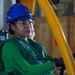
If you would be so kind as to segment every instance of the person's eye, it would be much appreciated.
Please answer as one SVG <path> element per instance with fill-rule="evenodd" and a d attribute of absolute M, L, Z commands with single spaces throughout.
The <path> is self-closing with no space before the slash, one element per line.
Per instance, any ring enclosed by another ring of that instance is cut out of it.
<path fill-rule="evenodd" d="M 22 25 L 22 23 L 17 23 L 20 25 Z"/>
<path fill-rule="evenodd" d="M 33 22 L 29 21 L 29 25 L 30 24 Z"/>
<path fill-rule="evenodd" d="M 26 23 L 24 22 L 21 24 L 26 25 Z"/>

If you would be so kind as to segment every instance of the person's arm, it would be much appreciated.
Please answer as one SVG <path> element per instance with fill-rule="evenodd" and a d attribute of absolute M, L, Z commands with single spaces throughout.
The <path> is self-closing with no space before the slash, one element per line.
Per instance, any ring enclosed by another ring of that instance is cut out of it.
<path fill-rule="evenodd" d="M 53 62 L 47 62 L 43 64 L 31 65 L 24 59 L 19 49 L 14 43 L 9 42 L 7 43 L 3 46 L 3 50 L 8 49 L 6 50 L 10 53 L 5 53 L 8 54 L 9 54 L 10 58 L 8 58 L 9 61 L 7 62 L 11 62 L 11 65 L 17 69 L 17 70 L 23 74 L 28 75 L 39 75 L 43 73 L 48 71 L 52 71 L 54 69 Z M 8 56 L 9 55 L 7 55 L 7 56 Z"/>

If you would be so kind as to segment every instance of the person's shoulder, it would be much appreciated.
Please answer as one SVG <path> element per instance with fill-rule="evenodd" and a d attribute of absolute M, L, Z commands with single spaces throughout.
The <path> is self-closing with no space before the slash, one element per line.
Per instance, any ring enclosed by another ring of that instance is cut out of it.
<path fill-rule="evenodd" d="M 16 45 L 16 44 L 12 42 L 8 41 L 4 43 L 3 47 L 7 48 L 6 47 L 12 48 L 17 46 Z"/>
<path fill-rule="evenodd" d="M 15 52 L 19 52 L 20 51 L 18 47 L 15 43 L 9 41 L 5 43 L 2 48 L 3 51 L 8 52 L 14 54 Z"/>

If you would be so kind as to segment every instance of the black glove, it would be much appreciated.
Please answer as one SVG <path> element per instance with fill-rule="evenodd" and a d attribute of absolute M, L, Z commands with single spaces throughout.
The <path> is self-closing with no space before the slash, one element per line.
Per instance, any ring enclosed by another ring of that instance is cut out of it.
<path fill-rule="evenodd" d="M 55 62 L 56 67 L 60 67 L 64 66 L 64 63 L 62 59 L 54 58 L 50 56 L 47 55 L 44 59 L 43 57 L 39 55 L 38 57 L 37 55 L 37 60 L 39 60 L 50 61 Z"/>
<path fill-rule="evenodd" d="M 56 67 L 63 67 L 64 65 L 64 63 L 62 59 L 54 58 Z"/>
<path fill-rule="evenodd" d="M 51 58 L 53 57 L 47 55 L 46 58 L 48 60 L 55 62 L 56 67 L 60 67 L 64 66 L 64 63 L 62 59 L 55 58 Z"/>

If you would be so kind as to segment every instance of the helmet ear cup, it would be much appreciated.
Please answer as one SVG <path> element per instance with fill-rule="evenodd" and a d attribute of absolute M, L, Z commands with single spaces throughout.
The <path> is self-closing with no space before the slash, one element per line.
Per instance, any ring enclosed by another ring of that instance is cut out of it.
<path fill-rule="evenodd" d="M 28 7 L 20 3 L 16 3 L 18 4 L 15 4 L 9 8 L 8 12 L 7 10 L 6 19 L 7 24 L 8 23 L 15 20 L 16 19 L 20 20 L 24 20 L 33 18 L 30 11 Z"/>

